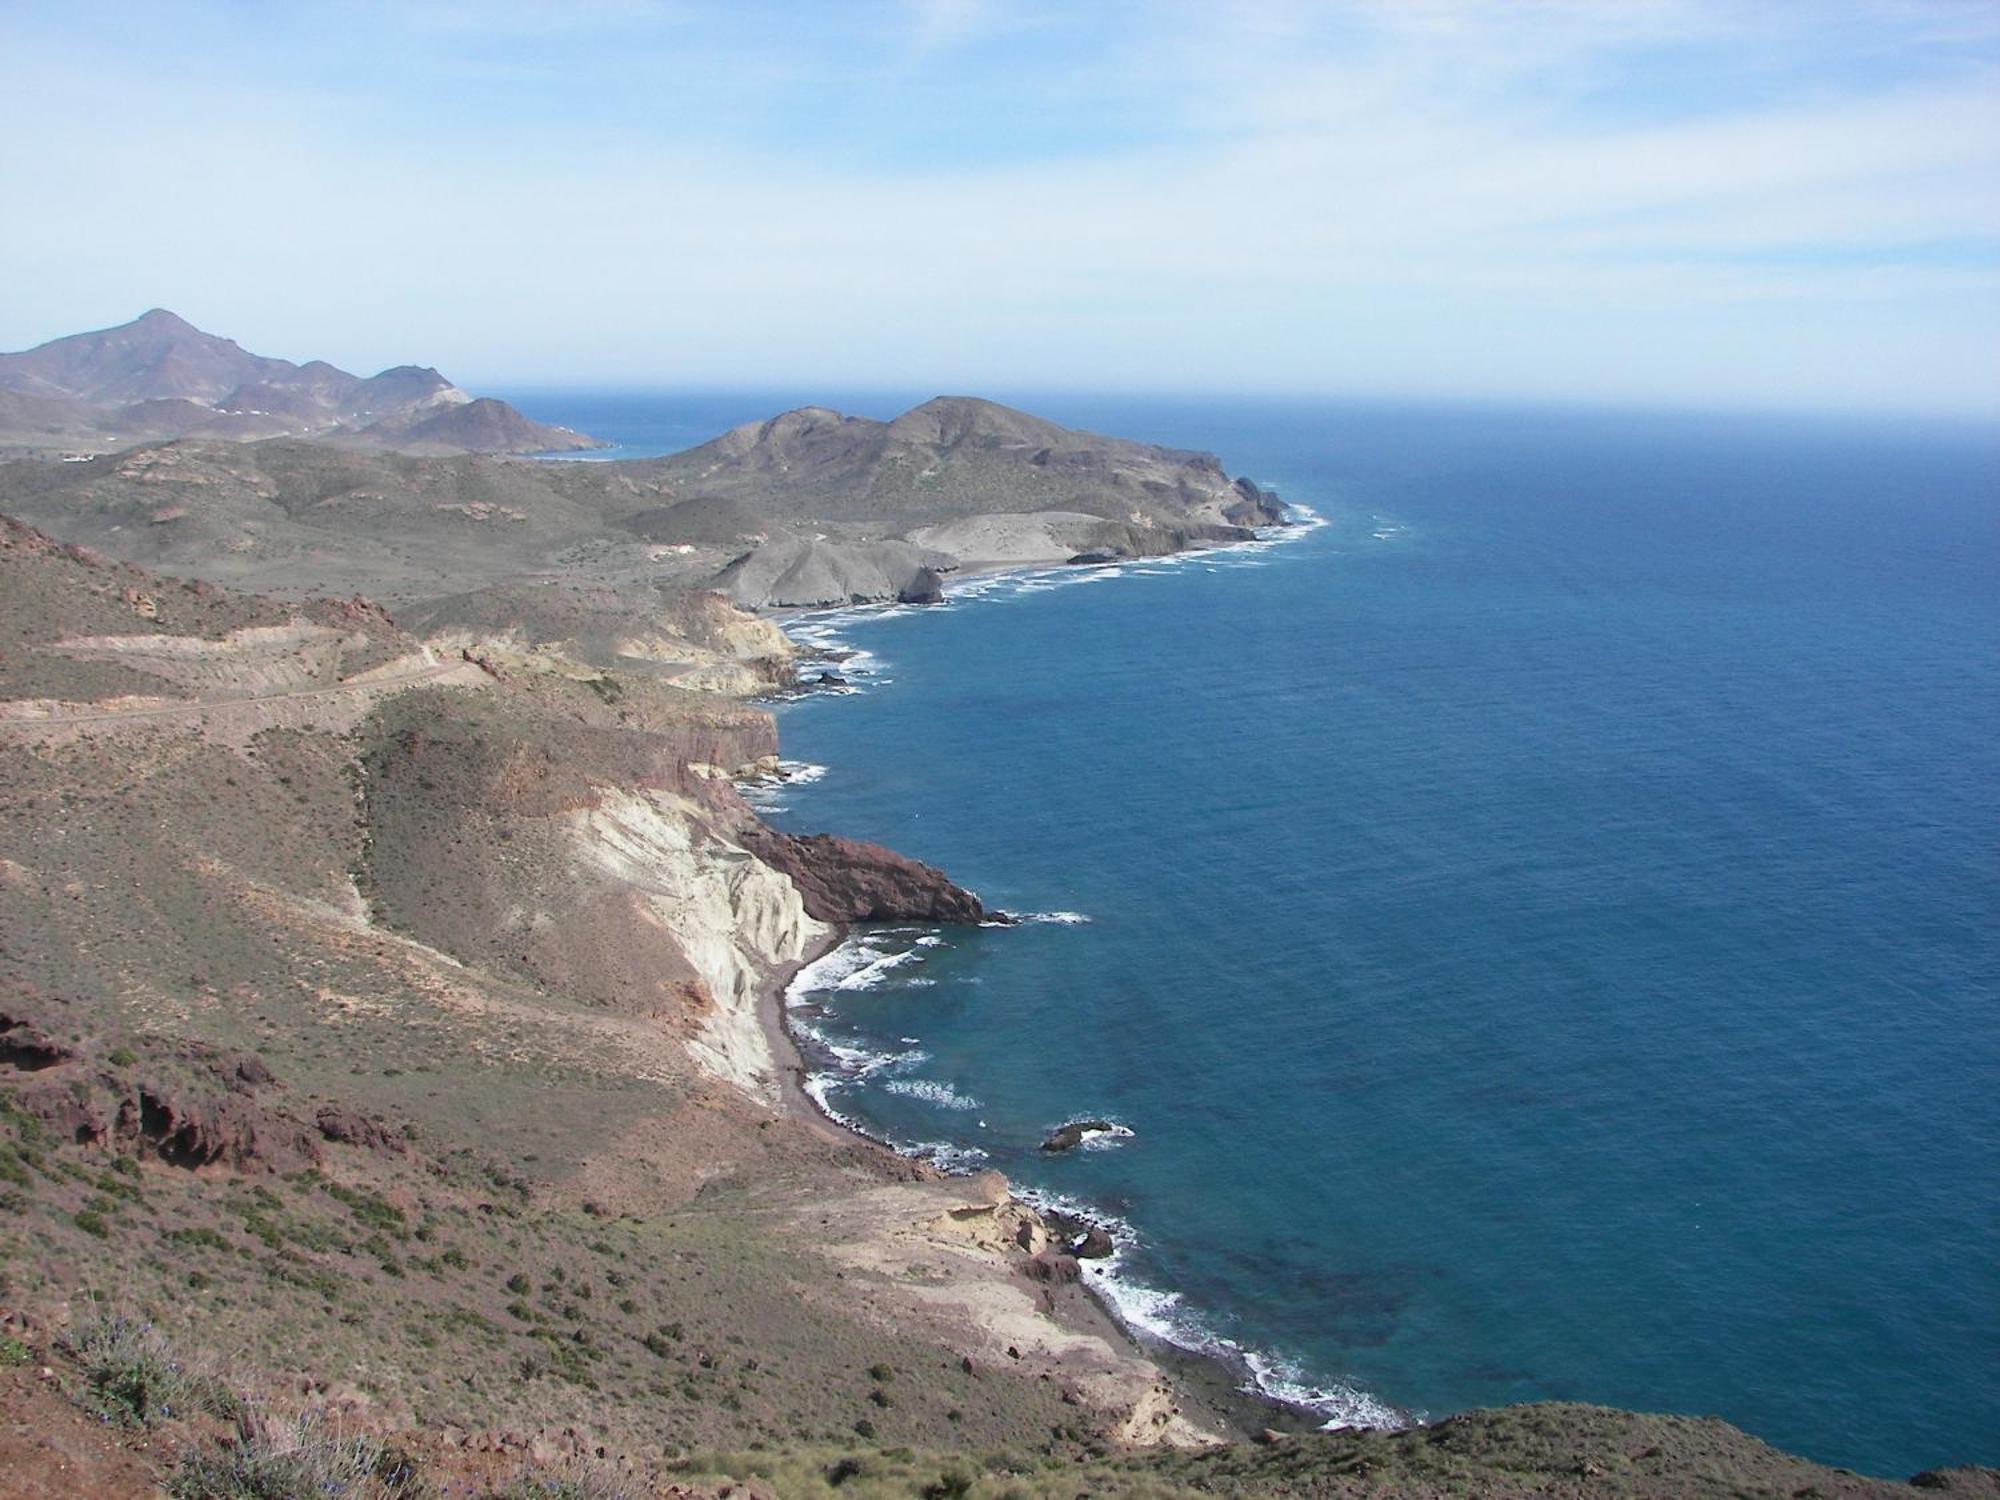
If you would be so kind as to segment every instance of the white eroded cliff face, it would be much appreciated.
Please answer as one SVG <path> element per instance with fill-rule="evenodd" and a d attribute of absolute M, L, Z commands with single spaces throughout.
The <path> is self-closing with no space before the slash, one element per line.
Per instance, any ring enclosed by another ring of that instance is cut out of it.
<path fill-rule="evenodd" d="M 694 803 L 662 791 L 605 790 L 598 805 L 571 814 L 579 860 L 639 894 L 649 915 L 667 931 L 703 980 L 715 1003 L 688 1046 L 699 1065 L 772 1106 L 779 1099 L 776 1062 L 758 1012 L 760 992 L 774 966 L 798 961 L 829 929 L 807 915 L 793 882 L 715 832 Z"/>

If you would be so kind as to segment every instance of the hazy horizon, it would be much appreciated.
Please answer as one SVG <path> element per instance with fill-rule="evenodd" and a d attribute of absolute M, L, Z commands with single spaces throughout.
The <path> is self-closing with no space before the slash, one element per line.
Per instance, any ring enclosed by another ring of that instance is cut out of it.
<path fill-rule="evenodd" d="M 480 390 L 1059 391 L 1980 417 L 2000 415 L 2000 10 L 1914 0 L 1732 6 L 1709 0 L 1345 3 L 1113 4 L 1088 10 L 970 0 L 879 0 L 835 10 L 606 1 L 562 7 L 437 3 L 252 10 L 212 3 L 90 4 L 0 18 L 0 79 L 23 150 L 0 157 L 0 188 L 24 228 L 0 245 L 0 273 L 33 293 L 0 310 L 0 346 L 15 350 L 164 306 L 257 352 L 372 371 L 410 361 Z"/>

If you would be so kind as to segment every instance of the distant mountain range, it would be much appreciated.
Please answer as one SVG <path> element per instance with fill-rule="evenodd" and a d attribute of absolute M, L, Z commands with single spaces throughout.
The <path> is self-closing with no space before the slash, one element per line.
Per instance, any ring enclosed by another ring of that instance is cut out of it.
<path fill-rule="evenodd" d="M 280 436 L 308 437 L 360 447 L 420 453 L 572 451 L 604 445 L 567 428 L 536 423 L 503 401 L 472 397 L 430 367 L 396 366 L 364 379 L 318 359 L 304 364 L 250 353 L 231 340 L 204 332 L 169 311 L 157 308 L 122 326 L 55 339 L 27 351 L 0 355 L 0 450 L 105 452 L 140 442 L 191 436 L 247 441 Z"/>

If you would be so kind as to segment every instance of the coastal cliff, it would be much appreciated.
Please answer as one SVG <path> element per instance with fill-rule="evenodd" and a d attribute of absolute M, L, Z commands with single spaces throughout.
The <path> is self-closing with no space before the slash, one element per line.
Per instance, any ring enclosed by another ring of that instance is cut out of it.
<path fill-rule="evenodd" d="M 776 1019 L 778 985 L 854 920 L 981 920 L 982 906 L 938 872 L 873 845 L 774 833 L 741 800 L 732 777 L 767 774 L 778 749 L 767 710 L 636 666 L 611 674 L 572 657 L 547 628 L 505 635 L 461 605 L 428 641 L 361 601 L 296 604 L 153 576 L 8 521 L 0 532 L 0 957 L 0 1131 L 14 1160 L 76 1166 L 5 1189 L 36 1229 L 35 1250 L 4 1260 L 1 1311 L 55 1361 L 91 1319 L 80 1292 L 138 1256 L 119 1294 L 167 1340 L 254 1350 L 236 1369 L 277 1391 L 320 1381 L 373 1326 L 371 1426 L 406 1431 L 442 1403 L 469 1432 L 593 1433 L 595 1443 L 655 1451 L 670 1432 L 725 1445 L 872 1426 L 884 1440 L 934 1444 L 973 1433 L 992 1443 L 1132 1428 L 1135 1440 L 1180 1431 L 1146 1421 L 1164 1377 L 1099 1320 L 1087 1344 L 1107 1378 L 1079 1396 L 998 1370 L 985 1323 L 911 1289 L 847 1238 L 915 1246 L 952 1218 L 964 1190 L 806 1113 L 786 1087 L 791 1047 Z M 947 1236 L 938 1265 L 974 1304 L 1014 1306 L 1013 1342 L 1072 1347 L 1025 1277 L 1026 1247 Z M 773 660 L 782 638 L 711 596 L 649 622 L 657 640 L 745 665 Z M 887 1410 L 867 1400 L 873 1366 L 924 1371 L 925 1394 Z M 225 1289 L 265 1263 L 279 1295 L 190 1301 L 186 1278 Z M 731 1344 L 755 1351 L 725 1407 L 707 1393 Z M 761 1320 L 780 1283 L 813 1306 L 782 1335 Z M 683 1252 L 727 1273 L 711 1292 L 663 1274 Z M 246 1187 L 305 1169 L 312 1179 L 271 1206 Z M 497 1212 L 521 1246 L 498 1265 L 481 1220 Z M 545 1378 L 513 1380 L 520 1338 Z M 508 1290 L 521 1279 L 567 1290 L 538 1298 Z M 96 1178 L 132 1184 L 97 1208 Z"/>

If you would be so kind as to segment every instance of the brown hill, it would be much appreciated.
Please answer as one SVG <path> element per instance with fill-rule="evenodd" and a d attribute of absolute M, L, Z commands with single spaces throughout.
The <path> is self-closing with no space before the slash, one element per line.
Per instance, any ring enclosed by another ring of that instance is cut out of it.
<path fill-rule="evenodd" d="M 602 445 L 569 430 L 536 423 L 505 402 L 489 398 L 439 402 L 427 401 L 361 429 L 360 438 L 404 451 L 427 452 L 524 453 L 546 451 L 573 451 Z"/>
<path fill-rule="evenodd" d="M 332 590 L 388 596 L 453 593 L 553 564 L 566 550 L 606 537 L 641 562 L 644 548 L 606 515 L 628 513 L 656 495 L 603 466 L 503 462 L 475 456 L 419 457 L 283 438 L 252 444 L 190 439 L 149 445 L 80 462 L 17 462 L 0 469 L 0 493 L 6 507 L 35 525 L 143 565 L 262 590 Z"/>
<path fill-rule="evenodd" d="M 534 452 L 602 446 L 572 431 L 536 423 L 501 401 L 475 401 L 431 368 L 401 365 L 364 379 L 317 360 L 304 365 L 249 353 L 231 340 L 205 333 L 165 309 L 154 309 L 125 325 L 51 340 L 28 351 L 0 355 L 0 392 L 49 405 L 0 404 L 0 446 L 29 449 L 71 445 L 101 450 L 147 439 L 193 434 L 248 440 L 281 434 L 332 435 L 370 446 L 415 446 L 430 451 Z M 455 410 L 470 406 L 482 408 L 469 416 Z"/>
<path fill-rule="evenodd" d="M 1215 458 L 1070 431 L 988 402 L 938 400 L 885 424 L 809 408 L 741 429 L 665 461 L 525 465 L 460 454 L 381 454 L 368 432 L 320 441 L 170 441 L 81 462 L 14 463 L 0 475 L 0 501 L 33 523 L 145 565 L 265 589 L 331 588 L 405 600 L 456 594 L 530 572 L 630 584 L 648 580 L 720 589 L 747 608 L 936 598 L 939 576 L 967 562 L 1060 563 L 1074 558 L 1141 557 L 1243 539 L 1282 516 L 1284 507 L 1246 480 L 1229 481 Z M 499 403 L 469 402 L 376 426 L 384 441 L 425 450 L 508 440 L 519 416 Z M 213 423 L 271 422 L 271 417 L 154 400 L 157 426 L 205 415 Z M 414 387 L 430 372 L 400 375 Z"/>
<path fill-rule="evenodd" d="M 889 533 L 981 514 L 1065 511 L 1119 520 L 1235 527 L 1277 524 L 1282 511 L 1253 488 L 1231 482 L 1215 455 L 1170 449 L 1073 430 L 995 403 L 966 397 L 939 397 L 884 423 L 810 406 L 742 427 L 684 453 L 643 466 L 673 486 L 740 501 L 777 520 L 843 522 L 875 527 Z"/>
<path fill-rule="evenodd" d="M 251 355 L 233 341 L 207 334 L 165 309 L 156 308 L 123 325 L 54 339 L 25 352 L 0 355 L 0 389 L 112 406 L 153 399 L 181 399 L 213 405 L 238 388 L 264 382 L 281 383 L 299 369 L 287 361 Z"/>

